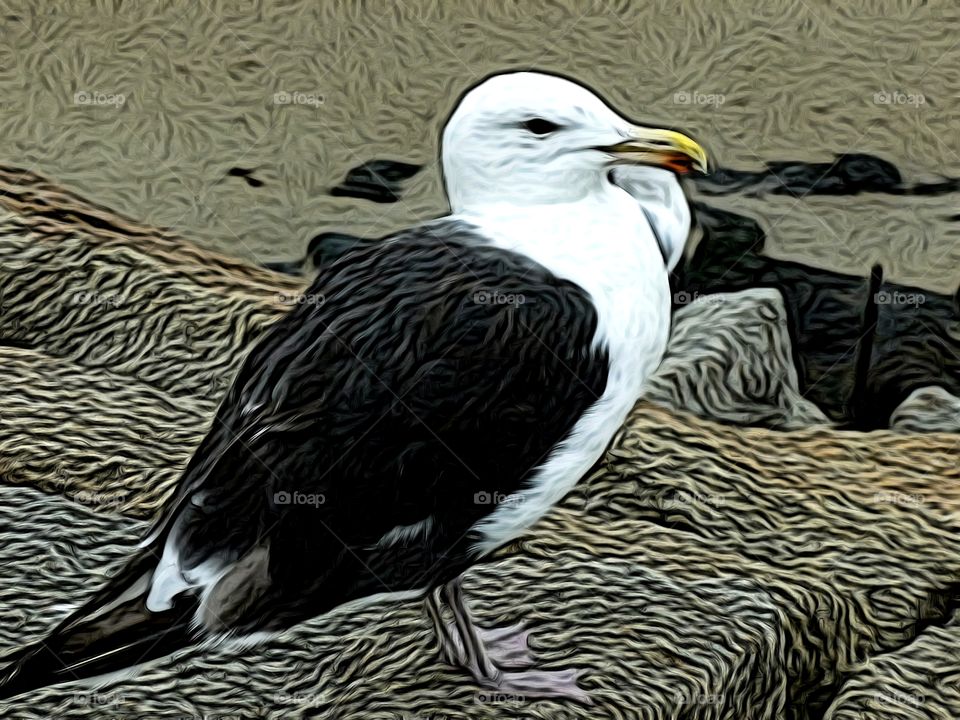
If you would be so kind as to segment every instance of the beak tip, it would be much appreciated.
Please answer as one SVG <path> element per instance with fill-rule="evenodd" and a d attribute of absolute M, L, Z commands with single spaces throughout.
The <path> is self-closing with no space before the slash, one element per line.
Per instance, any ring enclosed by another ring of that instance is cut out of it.
<path fill-rule="evenodd" d="M 656 165 L 667 168 L 680 175 L 690 174 L 707 175 L 711 173 L 711 166 L 706 152 L 700 144 L 685 134 L 672 130 L 639 126 L 635 126 L 628 140 L 605 149 L 622 160 L 642 164 Z"/>

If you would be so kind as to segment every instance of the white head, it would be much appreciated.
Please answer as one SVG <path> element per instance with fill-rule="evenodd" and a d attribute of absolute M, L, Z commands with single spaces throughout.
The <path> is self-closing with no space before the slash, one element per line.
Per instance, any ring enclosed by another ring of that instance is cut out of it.
<path fill-rule="evenodd" d="M 490 77 L 466 93 L 445 126 L 442 139 L 442 163 L 448 199 L 454 213 L 481 205 L 500 202 L 545 203 L 574 202 L 610 183 L 611 167 L 622 164 L 649 166 L 648 178 L 676 184 L 675 173 L 706 170 L 706 155 L 702 148 L 687 136 L 674 131 L 637 125 L 619 115 L 590 90 L 567 79 L 537 72 L 511 72 Z"/>

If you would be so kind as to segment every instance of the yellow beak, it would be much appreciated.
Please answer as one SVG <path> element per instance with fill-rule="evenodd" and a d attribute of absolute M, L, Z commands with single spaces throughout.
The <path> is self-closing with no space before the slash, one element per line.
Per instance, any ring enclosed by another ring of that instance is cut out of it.
<path fill-rule="evenodd" d="M 708 161 L 706 152 L 695 140 L 679 132 L 665 129 L 637 126 L 632 126 L 629 137 L 622 142 L 600 148 L 618 160 L 623 162 L 663 167 L 679 174 L 686 174 L 691 172 L 708 173 Z"/>

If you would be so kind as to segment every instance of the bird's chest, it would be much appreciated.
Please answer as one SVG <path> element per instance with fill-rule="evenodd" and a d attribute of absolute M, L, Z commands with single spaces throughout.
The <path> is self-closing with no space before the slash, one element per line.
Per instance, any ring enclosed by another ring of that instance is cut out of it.
<path fill-rule="evenodd" d="M 666 345 L 669 328 L 670 293 L 668 275 L 655 237 L 646 218 L 635 201 L 620 202 L 619 199 L 592 205 L 563 205 L 514 211 L 509 208 L 483 213 L 480 230 L 498 246 L 524 254 L 558 276 L 576 283 L 588 292 L 597 311 L 598 323 L 595 345 L 605 347 L 613 364 L 632 367 L 635 376 L 645 377 L 656 365 Z"/>
<path fill-rule="evenodd" d="M 501 215 L 486 223 L 481 231 L 499 246 L 525 254 L 558 276 L 574 282 L 587 291 L 597 314 L 597 327 L 592 346 L 603 351 L 608 367 L 605 392 L 575 424 L 570 433 L 529 480 L 528 487 L 518 495 L 522 502 L 495 510 L 477 526 L 482 539 L 475 548 L 484 553 L 515 537 L 539 518 L 573 486 L 599 457 L 641 394 L 646 380 L 659 364 L 666 347 L 670 323 L 670 301 L 668 275 L 653 233 L 636 205 L 611 211 L 579 214 L 554 208 L 552 216 L 527 217 L 528 235 L 521 230 L 522 222 L 513 222 Z"/>

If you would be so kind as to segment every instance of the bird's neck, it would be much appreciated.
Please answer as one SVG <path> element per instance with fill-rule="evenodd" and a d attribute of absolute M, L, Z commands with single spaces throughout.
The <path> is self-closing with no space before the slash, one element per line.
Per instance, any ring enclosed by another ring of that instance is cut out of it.
<path fill-rule="evenodd" d="M 466 208 L 453 216 L 475 226 L 498 247 L 526 255 L 558 276 L 576 283 L 590 294 L 597 308 L 604 342 L 633 337 L 646 309 L 652 308 L 665 314 L 669 312 L 669 284 L 662 254 L 648 220 L 639 204 L 619 187 L 608 185 L 608 189 L 577 202 L 523 205 L 497 202 Z"/>
<path fill-rule="evenodd" d="M 611 287 L 621 281 L 633 282 L 644 267 L 663 270 L 663 261 L 647 218 L 636 201 L 620 188 L 608 185 L 608 189 L 571 203 L 529 203 L 493 202 L 473 205 L 462 209 L 452 216 L 475 226 L 498 247 L 524 254 L 561 277 L 574 281 L 590 291 Z"/>
<path fill-rule="evenodd" d="M 641 207 L 661 248 L 668 270 L 672 271 L 681 259 L 688 240 L 691 226 L 691 213 L 688 201 L 677 177 L 664 169 L 642 166 L 621 166 L 614 170 L 612 176 L 614 184 L 626 191 Z"/>

